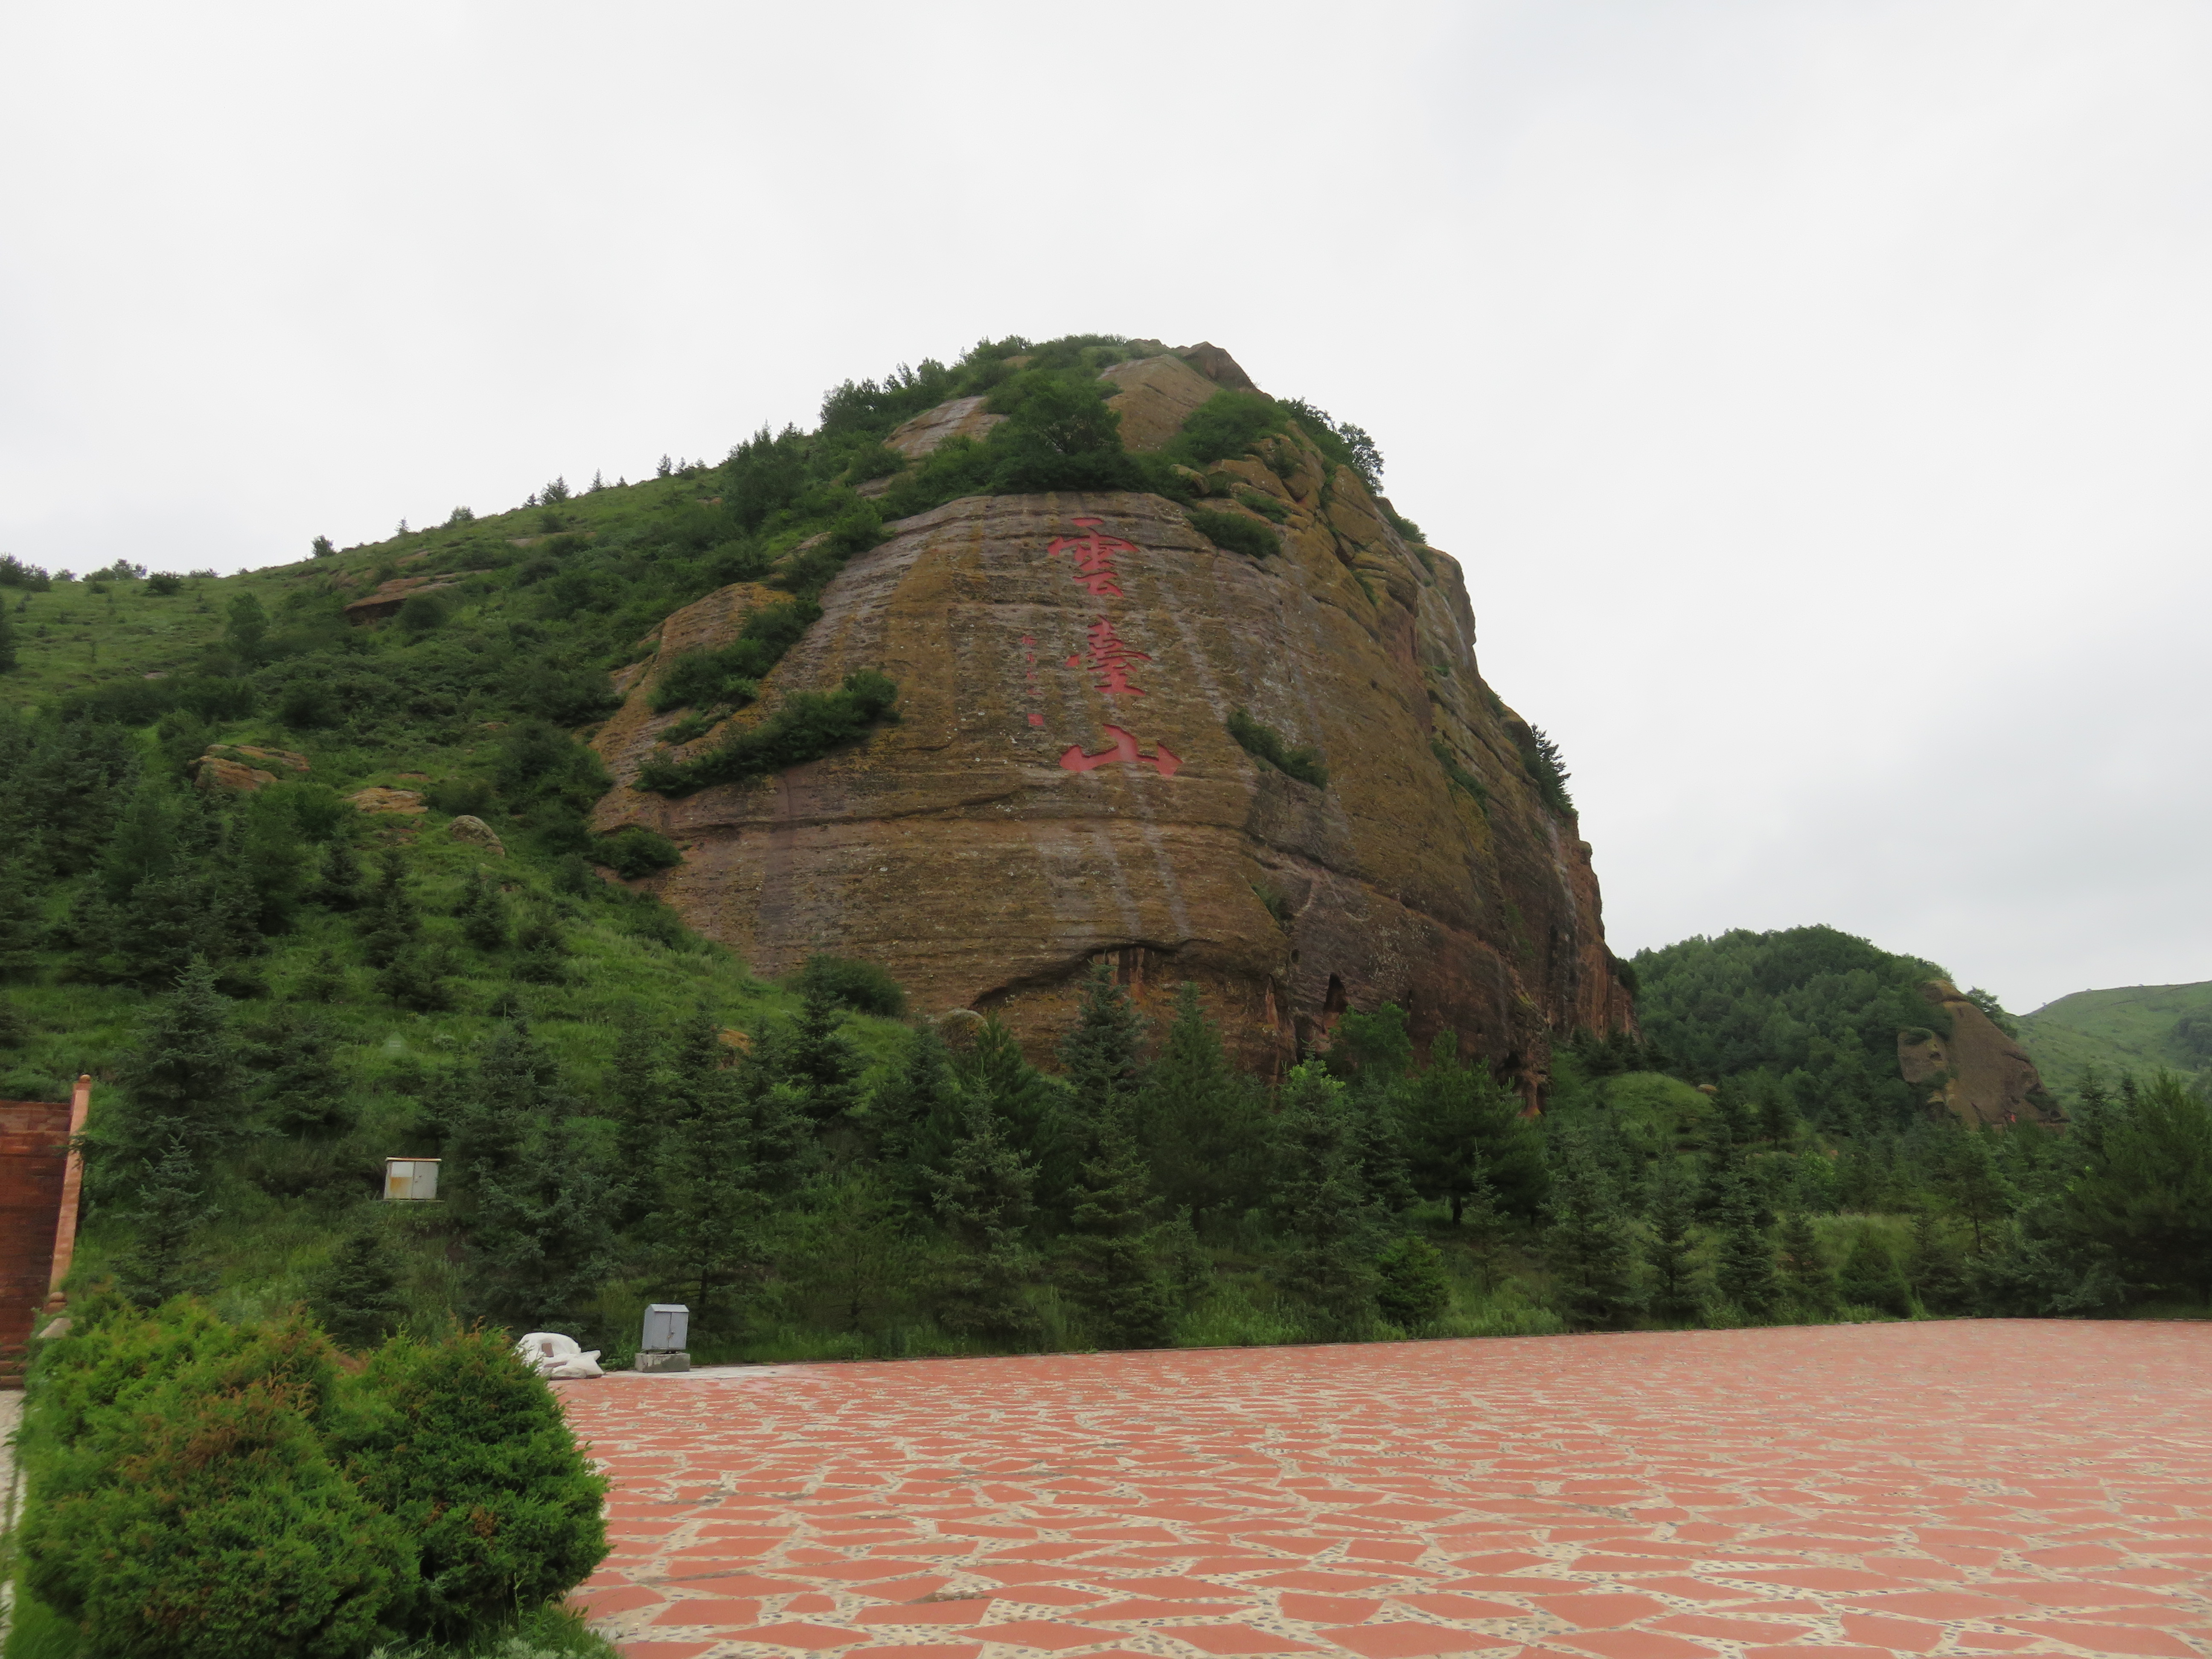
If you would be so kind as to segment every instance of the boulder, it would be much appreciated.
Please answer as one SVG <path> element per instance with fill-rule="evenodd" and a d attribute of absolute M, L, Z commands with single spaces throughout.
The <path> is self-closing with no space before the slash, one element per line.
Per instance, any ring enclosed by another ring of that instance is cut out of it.
<path fill-rule="evenodd" d="M 245 763 L 210 753 L 195 758 L 187 764 L 187 770 L 197 786 L 203 789 L 223 789 L 240 793 L 252 793 L 277 781 L 274 774 L 252 767 Z"/>
<path fill-rule="evenodd" d="M 550 1380 L 599 1378 L 605 1374 L 598 1363 L 600 1351 L 583 1351 L 574 1340 L 562 1334 L 540 1332 L 526 1334 L 516 1342 L 514 1352 L 527 1364 Z"/>
<path fill-rule="evenodd" d="M 1108 491 L 966 498 L 888 526 L 886 540 L 850 560 L 821 597 L 825 615 L 772 672 L 748 724 L 796 690 L 830 690 L 856 668 L 881 669 L 900 685 L 899 719 L 830 756 L 769 778 L 670 799 L 629 787 L 668 717 L 653 714 L 649 672 L 592 739 L 617 784 L 595 809 L 598 830 L 646 824 L 689 848 L 654 886 L 691 926 L 773 977 L 824 950 L 882 963 L 923 1007 L 998 1014 L 1039 1058 L 1071 1021 L 1091 963 L 1110 962 L 1148 1013 L 1164 1012 L 1181 981 L 1198 983 L 1234 1051 L 1265 1071 L 1325 1045 L 1341 1011 L 1399 1002 L 1421 1048 L 1447 1031 L 1540 1103 L 1553 1036 L 1634 1029 L 1632 1003 L 1611 971 L 1590 852 L 1571 816 L 1548 809 L 1519 756 L 1525 724 L 1483 684 L 1474 659 L 1474 615 L 1456 562 L 1406 546 L 1354 475 L 1291 434 L 1301 493 L 1254 463 L 1249 483 L 1283 503 L 1283 556 L 1259 560 L 1216 548 L 1165 498 Z M 730 641 L 752 607 L 783 596 L 738 585 L 672 613 L 661 630 L 661 655 Z M 1227 729 L 1238 711 L 1322 757 L 1328 780 L 1321 788 L 1260 763 Z M 1183 384 L 1164 373 L 1138 382 L 1155 391 Z"/>
<path fill-rule="evenodd" d="M 476 816 L 464 814 L 453 818 L 448 827 L 448 834 L 453 840 L 477 846 L 495 857 L 505 858 L 506 851 L 502 841 L 489 824 Z"/>
<path fill-rule="evenodd" d="M 380 787 L 368 787 L 346 798 L 361 812 L 418 815 L 427 811 L 422 795 L 417 792 Z"/>

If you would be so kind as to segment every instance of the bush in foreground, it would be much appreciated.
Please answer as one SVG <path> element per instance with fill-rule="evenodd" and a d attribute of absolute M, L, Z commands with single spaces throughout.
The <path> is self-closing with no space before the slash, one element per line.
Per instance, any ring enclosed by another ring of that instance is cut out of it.
<path fill-rule="evenodd" d="M 389 1342 L 355 1376 L 324 1334 L 300 1313 L 261 1327 L 229 1326 L 187 1297 L 145 1315 L 117 1300 L 86 1305 L 71 1333 L 39 1358 L 21 1447 L 31 1492 L 21 1539 L 25 1587 L 41 1608 L 77 1626 L 84 1652 L 128 1659 L 354 1659 L 395 1637 L 474 1642 L 514 1628 L 586 1577 L 605 1553 L 600 1481 L 571 1438 L 550 1389 L 491 1332 L 458 1333 L 439 1343 Z"/>

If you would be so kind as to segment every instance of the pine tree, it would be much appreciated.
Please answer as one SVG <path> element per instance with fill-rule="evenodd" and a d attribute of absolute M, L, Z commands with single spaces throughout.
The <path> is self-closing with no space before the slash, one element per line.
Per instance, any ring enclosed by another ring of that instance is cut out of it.
<path fill-rule="evenodd" d="M 1914 1212 L 1911 1240 L 1905 1270 L 1914 1296 L 1929 1314 L 1954 1314 L 1964 1307 L 1966 1289 L 1964 1265 L 1957 1248 L 1946 1233 L 1935 1210 L 1924 1205 Z"/>
<path fill-rule="evenodd" d="M 1869 1229 L 1861 1231 L 1846 1256 L 1839 1275 L 1839 1291 L 1844 1303 L 1903 1316 L 1910 1312 L 1910 1289 L 1891 1250 L 1881 1237 Z"/>
<path fill-rule="evenodd" d="M 474 1294 L 485 1312 L 526 1328 L 542 1328 L 574 1319 L 598 1291 L 613 1264 L 612 1218 L 620 1197 L 616 1184 L 575 1125 L 576 1103 L 562 1084 L 555 1060 L 519 1020 L 495 1031 L 478 1052 L 474 1084 L 455 1111 L 448 1153 L 478 1270 Z"/>
<path fill-rule="evenodd" d="M 1407 1234 L 1394 1241 L 1378 1255 L 1377 1307 L 1383 1318 L 1403 1332 L 1417 1334 L 1429 1328 L 1449 1310 L 1452 1294 L 1442 1254 L 1423 1239 Z"/>
<path fill-rule="evenodd" d="M 959 1097 L 950 1057 L 937 1026 L 925 1022 L 908 1032 L 902 1053 L 870 1097 L 869 1115 L 876 1131 L 878 1154 L 896 1188 L 913 1203 L 926 1208 L 930 1202 L 935 1180 L 945 1167 L 960 1130 Z"/>
<path fill-rule="evenodd" d="M 1206 1015 L 1197 985 L 1186 981 L 1177 988 L 1172 1022 L 1143 1079 L 1138 1097 L 1136 1124 L 1139 1142 L 1150 1156 L 1155 1185 L 1169 1206 L 1190 1211 L 1193 1225 L 1202 1231 L 1218 1218 L 1233 1215 L 1260 1202 L 1266 1121 L 1255 1085 L 1230 1064 L 1217 1029 Z"/>
<path fill-rule="evenodd" d="M 407 880 L 404 860 L 397 849 L 391 849 L 381 857 L 376 885 L 362 904 L 356 922 L 362 940 L 364 956 L 372 966 L 380 969 L 390 967 L 421 931 L 419 911 Z"/>
<path fill-rule="evenodd" d="M 88 1175 L 96 1193 L 112 1192 L 138 1179 L 143 1169 L 177 1155 L 193 1176 L 194 1189 L 204 1184 L 219 1154 L 246 1133 L 244 1099 L 246 1077 L 237 1044 L 228 1030 L 229 1002 L 216 991 L 214 973 L 205 963 L 195 963 L 180 976 L 174 992 L 155 1001 L 122 1066 L 122 1102 L 96 1111 L 87 1130 Z"/>
<path fill-rule="evenodd" d="M 34 895 L 26 867 L 20 859 L 0 860 L 0 981 L 24 977 L 37 971 L 44 933 L 38 896 Z"/>
<path fill-rule="evenodd" d="M 350 1349 L 374 1347 L 397 1331 L 407 1315 L 406 1302 L 399 1289 L 400 1262 L 380 1228 L 373 1224 L 358 1227 L 341 1240 L 329 1261 L 313 1280 L 308 1303 L 319 1323 L 336 1341 Z"/>
<path fill-rule="evenodd" d="M 332 949 L 326 946 L 319 951 L 295 986 L 295 994 L 302 1001 L 328 1005 L 343 1000 L 346 997 L 348 983 L 345 969 Z"/>
<path fill-rule="evenodd" d="M 1329 1333 L 1354 1333 L 1365 1328 L 1374 1316 L 1378 1274 L 1374 1261 L 1381 1220 L 1360 1174 L 1357 1122 L 1345 1097 L 1345 1085 L 1310 1061 L 1292 1069 L 1283 1088 L 1276 1125 L 1273 1210 L 1286 1244 L 1277 1270 L 1284 1289 L 1309 1310 L 1316 1324 Z"/>
<path fill-rule="evenodd" d="M 1947 1126 L 1936 1168 L 1938 1183 L 1954 1211 L 1969 1226 L 1973 1255 L 1979 1255 L 1986 1249 L 1988 1233 L 2017 1206 L 2018 1197 L 1992 1154 L 1990 1132 Z"/>
<path fill-rule="evenodd" d="M 1079 1120 L 1102 1121 L 1112 1108 L 1133 1094 L 1140 1075 L 1139 1048 L 1143 1036 L 1143 1021 L 1109 964 L 1093 963 L 1081 986 L 1078 1022 L 1058 1047 L 1073 1107 Z"/>
<path fill-rule="evenodd" d="M 492 953 L 505 949 L 509 940 L 510 927 L 507 902 L 497 884 L 479 870 L 472 872 L 466 882 L 455 914 L 462 920 L 464 938 L 471 947 Z"/>
<path fill-rule="evenodd" d="M 683 1286 L 700 1329 L 726 1328 L 722 1304 L 742 1269 L 759 1255 L 758 1229 L 769 1207 L 753 1154 L 753 1116 L 738 1077 L 723 1063 L 727 1054 L 714 1022 L 702 1012 L 680 1030 L 658 1073 L 664 1089 L 648 1231 L 665 1269 Z"/>
<path fill-rule="evenodd" d="M 1162 1346 L 1169 1339 L 1171 1310 L 1169 1291 L 1155 1264 L 1149 1227 L 1150 1195 L 1147 1168 L 1128 1127 L 1128 1112 L 1109 1079 L 1102 1115 L 1087 1123 L 1089 1152 L 1074 1188 L 1067 1244 L 1073 1263 L 1066 1285 L 1104 1346 L 1133 1348 Z"/>
<path fill-rule="evenodd" d="M 1649 1214 L 1650 1234 L 1645 1247 L 1645 1259 L 1652 1282 L 1651 1310 L 1656 1318 L 1668 1323 L 1690 1323 L 1701 1319 L 1705 1298 L 1695 1261 L 1692 1227 L 1695 1207 L 1692 1186 L 1679 1166 L 1670 1159 L 1662 1162 L 1652 1183 Z"/>
<path fill-rule="evenodd" d="M 179 1295 L 204 1293 L 214 1288 L 216 1277 L 206 1260 L 192 1249 L 193 1236 L 218 1212 L 204 1201 L 204 1175 L 184 1139 L 172 1139 L 158 1160 L 142 1161 L 137 1190 L 139 1205 L 129 1214 L 137 1225 L 135 1241 L 116 1266 L 116 1278 L 125 1297 L 142 1308 L 154 1308 Z"/>
<path fill-rule="evenodd" d="M 949 1332 L 1007 1340 L 1027 1336 L 1041 1323 L 1021 1292 L 1027 1265 L 1020 1238 L 1032 1212 L 1036 1170 L 1009 1141 L 1003 1122 L 989 1100 L 969 1094 L 963 1097 L 962 1135 L 935 1189 L 935 1209 L 957 1250 L 955 1261 L 937 1299 L 937 1319 Z"/>
<path fill-rule="evenodd" d="M 1787 1299 L 1801 1319 L 1815 1322 L 1833 1318 L 1838 1308 L 1838 1288 L 1835 1273 L 1822 1254 L 1810 1218 L 1802 1211 L 1792 1210 L 1784 1217 L 1780 1235 L 1780 1263 L 1783 1283 Z"/>
<path fill-rule="evenodd" d="M 1023 1057 L 1018 1042 L 995 1014 L 987 1017 L 964 1047 L 954 1054 L 954 1073 L 963 1103 L 985 1104 L 998 1121 L 1000 1137 L 1033 1169 L 1031 1202 L 1054 1218 L 1064 1218 L 1067 1194 L 1079 1173 L 1080 1152 L 1060 1102 L 1060 1092 Z"/>
<path fill-rule="evenodd" d="M 347 1078 L 336 1060 L 338 1034 L 321 1018 L 307 1014 L 282 1020 L 258 1032 L 259 1049 L 252 1057 L 272 1127 L 281 1133 L 300 1136 L 331 1136 L 351 1127 L 356 1114 L 348 1096 Z"/>
<path fill-rule="evenodd" d="M 1418 1203 L 1418 1194 L 1411 1181 L 1408 1155 L 1398 1105 L 1399 1089 L 1395 1081 L 1362 1080 L 1349 1087 L 1345 1099 L 1353 1116 L 1359 1167 L 1371 1200 L 1389 1212 L 1401 1212 Z"/>
<path fill-rule="evenodd" d="M 341 836 L 330 842 L 315 883 L 308 889 L 306 896 L 312 902 L 334 910 L 351 910 L 361 902 L 364 872 L 350 842 Z"/>
<path fill-rule="evenodd" d="M 377 989 L 398 1007 L 416 1012 L 450 1012 L 458 1002 L 452 981 L 459 970 L 450 950 L 442 944 L 402 950 L 376 975 Z"/>
<path fill-rule="evenodd" d="M 1717 1181 L 1718 1190 L 1714 1200 L 1717 1235 L 1715 1285 L 1718 1296 L 1747 1320 L 1763 1322 L 1772 1315 L 1780 1294 L 1767 1218 L 1746 1170 L 1725 1169 Z"/>
<path fill-rule="evenodd" d="M 268 615 L 258 599 L 251 593 L 243 593 L 231 602 L 228 610 L 224 641 L 242 661 L 251 665 L 259 660 L 268 629 Z"/>
<path fill-rule="evenodd" d="M 803 993 L 799 1014 L 789 1024 L 770 1033 L 763 1047 L 763 1058 L 777 1080 L 794 1086 L 805 1100 L 807 1115 L 820 1131 L 843 1127 L 860 1101 L 859 1081 L 865 1066 L 843 1028 L 848 1012 L 842 1002 L 820 985 L 810 985 Z"/>
<path fill-rule="evenodd" d="M 1632 1276 L 1632 1256 L 1627 1236 L 1627 1221 L 1583 1133 L 1571 1128 L 1560 1136 L 1559 1160 L 1547 1206 L 1550 1220 L 1544 1238 L 1546 1261 L 1553 1273 L 1559 1310 L 1571 1329 L 1618 1328 L 1632 1321 L 1642 1303 Z"/>
<path fill-rule="evenodd" d="M 670 1073 L 669 1045 L 661 1033 L 634 1006 L 618 1024 L 614 1061 L 605 1080 L 605 1091 L 611 1098 L 623 1188 L 623 1218 L 627 1224 L 641 1220 L 654 1201 L 653 1187 L 661 1160 L 664 1137 L 674 1115 L 675 1085 Z"/>
<path fill-rule="evenodd" d="M 862 1334 L 903 1288 L 909 1272 L 910 1242 L 902 1224 L 911 1210 L 878 1169 L 863 1166 L 814 1178 L 802 1194 L 803 1206 L 787 1235 L 793 1247 L 787 1261 L 791 1275 L 803 1285 L 811 1302 L 826 1311 L 848 1334 Z"/>
<path fill-rule="evenodd" d="M 1156 1230 L 1153 1241 L 1170 1288 L 1187 1308 L 1212 1289 L 1215 1277 L 1214 1265 L 1203 1247 L 1188 1208 L 1180 1209 L 1174 1218 Z"/>
<path fill-rule="evenodd" d="M 253 927 L 264 937 L 282 934 L 291 928 L 305 882 L 308 854 L 299 836 L 296 819 L 287 799 L 280 794 L 257 793 L 246 799 L 226 824 L 218 856 L 224 870 L 233 876 L 249 899 Z"/>
<path fill-rule="evenodd" d="M 1478 1279 L 1486 1292 L 1495 1288 L 1497 1263 L 1507 1235 L 1507 1219 L 1486 1170 L 1478 1164 L 1460 1206 L 1455 1227 L 1476 1267 Z"/>

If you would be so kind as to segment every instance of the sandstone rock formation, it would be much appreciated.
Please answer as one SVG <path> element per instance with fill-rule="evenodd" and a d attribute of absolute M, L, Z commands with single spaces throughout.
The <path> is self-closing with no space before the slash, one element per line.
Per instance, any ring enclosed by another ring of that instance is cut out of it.
<path fill-rule="evenodd" d="M 1296 434 L 1221 468 L 1280 504 L 1284 556 L 1259 560 L 1216 548 L 1170 500 L 1140 493 L 1051 494 L 967 498 L 888 526 L 889 539 L 853 559 L 823 596 L 823 617 L 726 728 L 757 721 L 788 690 L 832 688 L 851 670 L 879 667 L 900 685 L 899 720 L 846 750 L 768 780 L 669 799 L 627 787 L 677 714 L 652 713 L 651 687 L 680 650 L 727 642 L 752 608 L 783 596 L 740 584 L 669 616 L 653 658 L 594 741 L 618 784 L 597 809 L 599 830 L 646 823 L 684 848 L 683 864 L 648 881 L 696 928 L 775 975 L 822 950 L 879 962 L 907 985 L 919 1009 L 997 1011 L 1037 1054 L 1067 1022 L 1085 964 L 1109 957 L 1148 1008 L 1193 979 L 1244 1058 L 1270 1070 L 1321 1044 L 1341 1011 L 1400 1002 L 1421 1042 L 1449 1030 L 1538 1097 L 1555 1035 L 1628 1028 L 1633 1014 L 1605 946 L 1589 850 L 1571 817 L 1547 808 L 1522 759 L 1528 732 L 1476 673 L 1474 616 L 1457 563 L 1403 541 L 1356 477 Z M 1116 399 L 1132 447 L 1158 443 L 1236 368 L 1209 379 L 1173 356 L 1121 367 Z M 1226 727 L 1237 710 L 1322 757 L 1328 782 L 1320 788 L 1256 763 Z"/>
<path fill-rule="evenodd" d="M 209 756 L 236 761 L 250 765 L 270 769 L 279 768 L 304 776 L 312 768 L 307 757 L 295 752 L 255 745 L 217 744 L 209 746 L 205 752 Z"/>
<path fill-rule="evenodd" d="M 1900 1073 L 1907 1083 L 1929 1085 L 1929 1106 L 1947 1109 L 1970 1125 L 2002 1125 L 2030 1119 L 2050 1125 L 2063 1121 L 2062 1113 L 2043 1087 L 2039 1073 L 2024 1050 L 1951 983 L 1936 980 L 1922 987 L 1923 996 L 1949 1017 L 1953 1030 L 1948 1040 L 1931 1032 L 1900 1031 L 1898 1041 Z"/>
<path fill-rule="evenodd" d="M 356 792 L 345 799 L 359 811 L 367 813 L 382 813 L 418 815 L 427 811 L 422 795 L 416 792 L 380 787 L 368 787 Z"/>
<path fill-rule="evenodd" d="M 248 794 L 277 781 L 274 774 L 232 759 L 210 753 L 195 758 L 187 763 L 186 772 L 200 789 L 222 789 Z"/>

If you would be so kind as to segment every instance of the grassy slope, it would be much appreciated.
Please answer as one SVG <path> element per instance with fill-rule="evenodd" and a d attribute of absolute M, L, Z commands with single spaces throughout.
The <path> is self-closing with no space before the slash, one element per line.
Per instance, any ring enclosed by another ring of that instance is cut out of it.
<path fill-rule="evenodd" d="M 665 944 L 635 927 L 635 908 L 556 892 L 553 859 L 534 849 L 528 832 L 489 810 L 511 850 L 502 861 L 451 841 L 447 815 L 364 817 L 355 836 L 367 863 L 387 845 L 403 847 L 431 933 L 459 939 L 446 916 L 472 867 L 495 869 L 516 903 L 547 902 L 561 912 L 573 951 L 565 984 L 513 986 L 501 962 L 460 947 L 459 1006 L 449 1013 L 402 1012 L 377 995 L 347 919 L 309 907 L 259 962 L 272 995 L 240 1009 L 249 1022 L 277 1014 L 319 949 L 328 945 L 349 963 L 348 995 L 328 1010 L 362 1114 L 360 1128 L 333 1146 L 261 1145 L 252 1154 L 259 1164 L 291 1162 L 301 1192 L 280 1197 L 244 1181 L 228 1183 L 212 1242 L 223 1269 L 225 1312 L 254 1317 L 289 1304 L 324 1259 L 353 1192 L 368 1192 L 384 1157 L 429 1150 L 416 1131 L 422 1113 L 461 1081 L 465 1058 L 494 1024 L 496 1000 L 516 991 L 538 1032 L 588 1094 L 605 1075 L 620 1020 L 635 1012 L 664 1024 L 706 1008 L 720 1024 L 754 1030 L 795 1006 L 795 997 L 752 977 L 730 953 L 691 937 Z M 68 693 L 126 678 L 184 671 L 221 637 L 228 606 L 242 592 L 256 594 L 280 631 L 289 617 L 367 592 L 383 574 L 441 573 L 476 548 L 526 561 L 544 533 L 538 513 L 523 510 L 449 531 L 415 534 L 317 560 L 224 578 L 193 578 L 177 595 L 155 596 L 139 582 L 60 583 L 40 593 L 0 589 L 18 624 L 20 668 L 0 678 L 0 702 L 25 708 L 52 705 Z M 499 739 L 483 721 L 388 724 L 369 742 L 337 732 L 289 731 L 266 706 L 254 716 L 212 726 L 210 741 L 269 744 L 307 755 L 313 780 L 346 793 L 374 783 L 421 790 L 423 780 L 487 775 Z M 63 1099 L 78 1071 L 107 1080 L 147 1006 L 135 988 L 73 982 L 52 973 L 4 993 L 31 1028 L 26 1042 L 0 1052 L 0 1097 Z M 590 533 L 660 514 L 697 487 L 677 477 L 580 495 L 561 509 L 569 533 Z M 473 574 L 445 635 L 543 614 L 539 592 L 517 584 L 513 568 Z M 451 1305 L 458 1286 L 438 1228 L 419 1224 L 406 1232 L 417 1306 Z M 362 660 L 404 662 L 412 646 L 387 622 L 364 631 Z M 79 1260 L 94 1274 L 121 1240 L 94 1219 Z M 856 1016 L 852 1029 L 871 1054 L 886 1052 L 894 1026 Z M 43 896 L 49 921 L 62 915 L 75 884 L 59 884 Z M 605 639 L 612 623 L 635 638 L 635 617 L 599 617 L 594 631 Z M 645 627 L 667 607 L 656 599 L 641 607 Z"/>
<path fill-rule="evenodd" d="M 2191 1061 L 2169 1040 L 2174 1023 L 2185 1015 L 2212 1015 L 2212 981 L 2179 985 L 2130 987 L 2079 992 L 2055 1000 L 2018 1019 L 2022 1042 L 2050 1087 L 2072 1089 L 2087 1066 L 2100 1067 L 2109 1079 L 2124 1070 L 2144 1073 L 2162 1066 L 2187 1070 Z"/>

